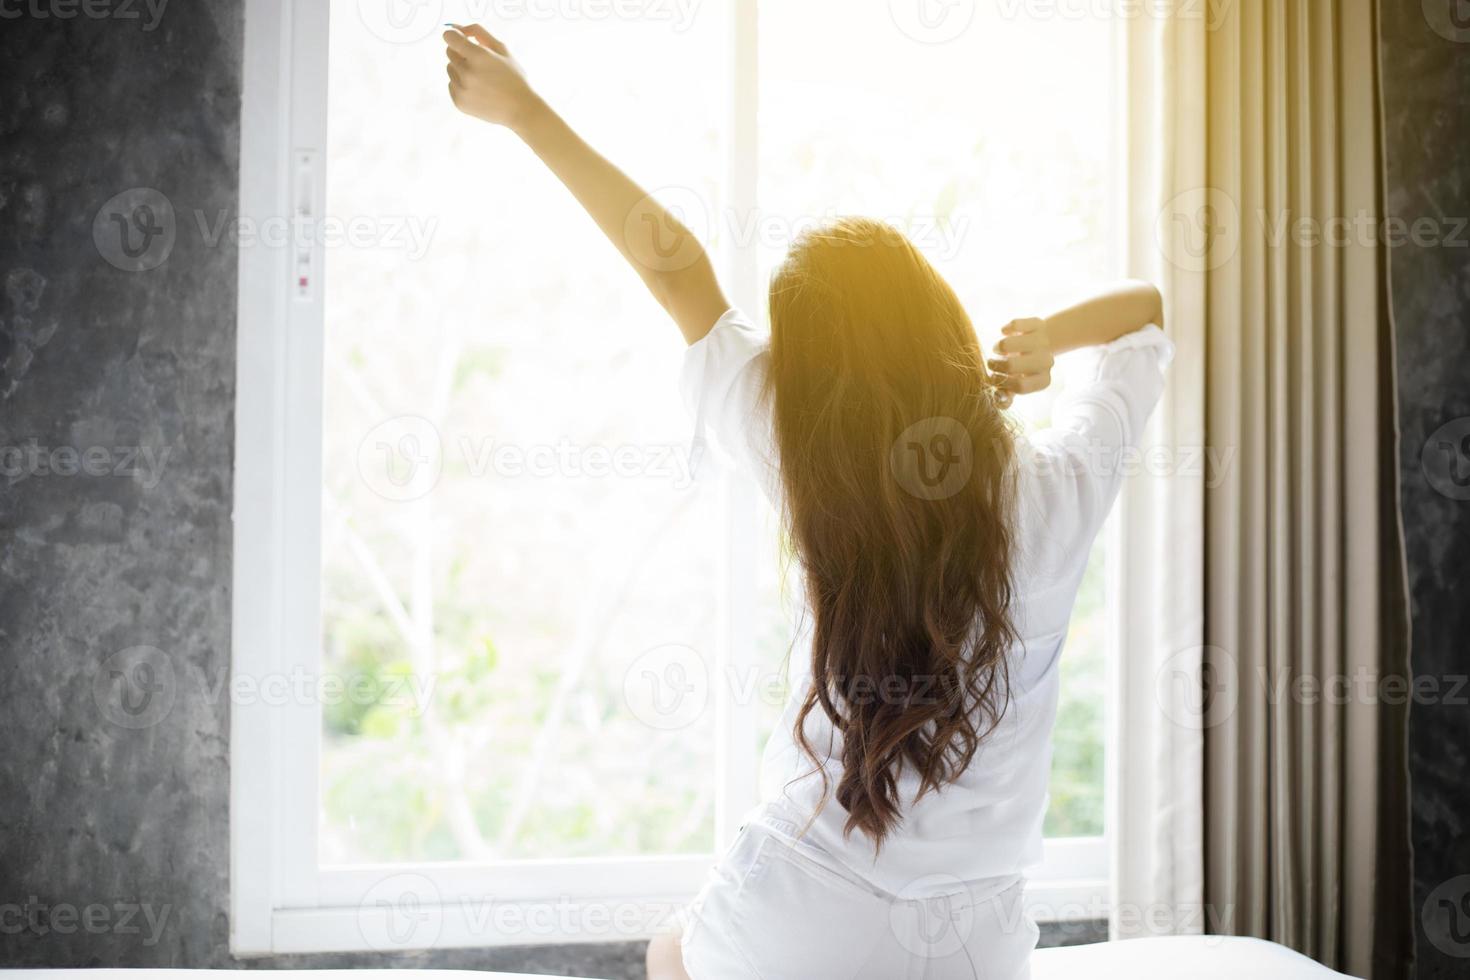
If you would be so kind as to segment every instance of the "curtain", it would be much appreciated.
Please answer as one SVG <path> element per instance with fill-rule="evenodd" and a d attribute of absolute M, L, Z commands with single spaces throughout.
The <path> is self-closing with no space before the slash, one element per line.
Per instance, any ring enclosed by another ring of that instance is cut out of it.
<path fill-rule="evenodd" d="M 1204 903 L 1203 727 L 1196 682 L 1204 661 L 1204 496 L 1206 301 L 1205 278 L 1190 257 L 1199 244 L 1174 214 L 1195 215 L 1206 176 L 1205 25 L 1184 17 L 1137 17 L 1123 22 L 1126 123 L 1123 130 L 1128 274 L 1156 283 L 1164 294 L 1166 329 L 1177 347 L 1163 399 L 1144 437 L 1144 457 L 1156 463 L 1139 467 L 1124 487 L 1115 517 L 1123 561 L 1112 569 L 1120 600 L 1115 647 L 1109 785 L 1116 788 L 1107 823 L 1112 855 L 1111 938 L 1217 932 Z"/>
<path fill-rule="evenodd" d="M 1162 553 L 1172 574 L 1154 600 L 1184 606 L 1147 622 L 1146 598 L 1130 587 L 1125 615 L 1143 630 L 1145 656 L 1122 666 L 1124 711 L 1137 710 L 1119 732 L 1124 760 L 1117 823 L 1118 898 L 1125 913 L 1153 905 L 1171 909 L 1170 930 L 1248 935 L 1277 941 L 1355 976 L 1403 976 L 1410 952 L 1404 700 L 1385 696 L 1384 679 L 1408 676 L 1404 576 L 1397 518 L 1392 348 L 1379 220 L 1382 206 L 1375 0 L 1241 0 L 1230 4 L 1174 5 L 1168 17 L 1143 17 L 1128 25 L 1131 264 L 1161 280 L 1180 357 L 1171 378 L 1184 418 L 1162 420 L 1158 440 L 1175 453 L 1202 446 L 1203 477 L 1177 470 L 1129 488 L 1123 530 Z M 1134 915 L 1132 925 L 1114 921 L 1117 936 L 1161 932 L 1158 922 Z M 1197 599 L 1203 607 L 1199 640 L 1190 637 Z M 1156 704 L 1141 701 L 1152 670 Z M 1202 440 L 1194 444 L 1196 409 L 1203 410 Z"/>
<path fill-rule="evenodd" d="M 1207 318 L 1207 425 L 1211 443 L 1240 447 L 1238 463 L 1206 497 L 1206 640 L 1226 656 L 1237 707 L 1205 730 L 1206 903 L 1233 909 L 1231 932 L 1275 940 L 1359 976 L 1384 976 L 1405 959 L 1402 939 L 1408 907 L 1403 709 L 1382 696 L 1377 680 L 1407 676 L 1402 552 L 1397 526 L 1392 348 L 1380 230 L 1383 212 L 1376 11 L 1374 0 L 1270 2 L 1237 3 L 1209 40 L 1209 181 L 1234 202 L 1240 239 L 1209 275 Z"/>

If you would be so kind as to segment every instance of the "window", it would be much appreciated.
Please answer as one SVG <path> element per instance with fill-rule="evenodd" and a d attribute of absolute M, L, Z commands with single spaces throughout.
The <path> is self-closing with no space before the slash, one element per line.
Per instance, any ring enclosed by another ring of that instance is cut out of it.
<path fill-rule="evenodd" d="M 758 752 L 779 711 L 792 610 L 782 595 L 776 523 L 747 482 L 689 454 L 690 425 L 676 399 L 680 346 L 673 328 L 560 187 L 508 135 L 460 118 L 443 98 L 441 22 L 496 18 L 496 6 L 251 0 L 247 8 L 241 223 L 288 215 L 296 231 L 285 249 L 241 241 L 232 844 L 236 953 L 642 939 L 689 897 L 755 797 Z M 703 230 L 738 304 L 759 313 L 763 278 L 801 224 L 847 210 L 887 218 L 907 230 L 952 280 L 982 329 L 1063 300 L 1062 287 L 1115 274 L 1113 44 L 1106 20 L 1038 20 L 982 10 L 962 40 L 950 40 L 891 4 L 727 2 L 589 6 L 586 18 L 548 15 L 567 5 L 517 5 L 506 35 L 552 100 L 596 144 Z M 1107 581 L 1101 549 L 1088 573 L 1066 660 L 1046 864 L 1031 885 L 1057 915 L 1093 915 L 1106 886 L 1102 760 Z M 1044 424 L 1048 405 L 1039 397 L 1025 406 L 1031 424 Z M 811 45 L 840 22 L 841 44 Z"/>

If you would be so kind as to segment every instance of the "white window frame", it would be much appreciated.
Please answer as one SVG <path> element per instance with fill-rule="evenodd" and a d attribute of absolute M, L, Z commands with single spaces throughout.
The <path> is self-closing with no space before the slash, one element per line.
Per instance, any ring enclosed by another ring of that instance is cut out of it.
<path fill-rule="evenodd" d="M 713 855 L 322 867 L 317 858 L 321 717 L 314 700 L 256 696 L 231 699 L 231 950 L 236 955 L 634 940 L 658 930 L 663 913 L 689 901 L 708 872 Z M 323 326 L 322 246 L 317 241 L 306 249 L 244 248 L 240 250 L 236 411 L 232 684 L 254 689 L 294 677 L 317 677 L 321 667 L 320 539 Z M 314 0 L 246 0 L 242 97 L 240 212 L 252 216 L 313 214 L 325 198 L 325 160 L 328 4 Z M 735 213 L 755 213 L 757 190 L 756 100 L 757 96 L 756 0 L 732 0 L 727 201 Z M 1028 898 L 1045 920 L 1105 917 L 1111 871 L 1106 837 L 1046 840 L 1044 864 L 1029 877 Z M 727 543 L 717 671 L 752 669 L 750 616 L 732 614 L 753 605 L 758 496 L 747 479 L 726 480 Z M 716 839 L 729 842 L 741 816 L 755 804 L 755 714 L 716 696 Z M 758 258 L 753 244 L 733 250 L 725 272 L 735 300 L 749 310 L 762 307 Z M 420 902 L 433 927 L 400 936 L 375 896 L 385 883 Z"/>

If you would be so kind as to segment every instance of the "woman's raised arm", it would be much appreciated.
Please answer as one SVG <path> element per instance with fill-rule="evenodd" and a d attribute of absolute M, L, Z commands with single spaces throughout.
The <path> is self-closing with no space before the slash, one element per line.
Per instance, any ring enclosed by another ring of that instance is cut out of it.
<path fill-rule="evenodd" d="M 1107 343 L 1150 324 L 1163 327 L 1163 303 L 1158 289 L 1148 282 L 1127 280 L 1101 291 L 1076 304 L 1048 317 L 1046 321 L 1056 353 Z"/>
<path fill-rule="evenodd" d="M 450 98 L 461 112 L 513 130 L 572 193 L 677 324 L 690 345 L 704 337 L 729 307 L 702 242 L 677 218 L 583 140 L 531 87 L 522 69 L 502 43 L 478 24 L 446 30 Z"/>
<path fill-rule="evenodd" d="M 1119 283 L 1044 319 L 1032 318 L 1012 321 L 1003 328 L 1004 336 L 996 345 L 987 363 L 1003 392 L 1012 395 L 1036 392 L 1050 386 L 1054 356 L 1076 349 L 1108 343 L 1151 324 L 1163 327 L 1163 303 L 1158 289 L 1147 282 L 1130 280 Z"/>

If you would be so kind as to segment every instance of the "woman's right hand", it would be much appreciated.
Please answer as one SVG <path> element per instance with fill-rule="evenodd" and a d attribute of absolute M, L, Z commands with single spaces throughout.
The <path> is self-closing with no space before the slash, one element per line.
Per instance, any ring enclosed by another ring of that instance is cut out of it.
<path fill-rule="evenodd" d="M 987 366 L 994 375 L 997 386 L 1003 393 L 1011 396 L 1042 391 L 1051 384 L 1055 353 L 1047 321 L 1039 318 L 1028 318 L 1010 321 L 1003 329 L 1003 337 L 993 348 L 994 356 L 987 360 Z"/>
<path fill-rule="evenodd" d="M 453 28 L 444 32 L 450 98 L 460 111 L 485 121 L 515 129 L 522 125 L 538 102 L 523 70 L 502 42 L 477 23 Z"/>

